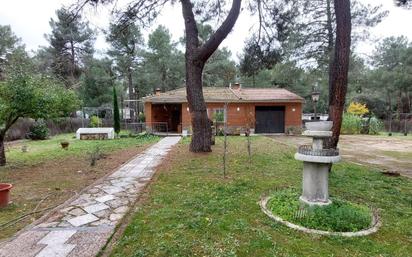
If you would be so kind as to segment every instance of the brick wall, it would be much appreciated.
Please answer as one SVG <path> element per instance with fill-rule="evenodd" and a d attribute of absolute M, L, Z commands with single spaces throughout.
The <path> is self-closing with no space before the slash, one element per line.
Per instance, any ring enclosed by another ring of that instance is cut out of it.
<path fill-rule="evenodd" d="M 302 115 L 302 103 L 229 103 L 228 106 L 227 117 L 228 127 L 241 127 L 245 128 L 249 125 L 253 129 L 255 125 L 255 106 L 285 106 L 285 130 L 289 127 L 301 127 L 302 123 L 301 119 Z M 182 103 L 182 129 L 190 129 L 191 125 L 190 112 L 188 109 L 188 103 Z M 215 109 L 224 109 L 224 103 L 208 103 L 207 106 L 209 118 L 213 119 L 213 114 Z M 145 103 L 145 107 L 146 121 L 148 123 L 153 122 L 152 106 L 151 103 Z"/>

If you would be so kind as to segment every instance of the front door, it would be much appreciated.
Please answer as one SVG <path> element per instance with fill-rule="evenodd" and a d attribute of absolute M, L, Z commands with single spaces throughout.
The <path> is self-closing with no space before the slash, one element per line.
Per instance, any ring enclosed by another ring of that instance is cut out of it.
<path fill-rule="evenodd" d="M 285 133 L 285 106 L 256 106 L 255 111 L 256 118 L 256 122 L 255 133 Z"/>

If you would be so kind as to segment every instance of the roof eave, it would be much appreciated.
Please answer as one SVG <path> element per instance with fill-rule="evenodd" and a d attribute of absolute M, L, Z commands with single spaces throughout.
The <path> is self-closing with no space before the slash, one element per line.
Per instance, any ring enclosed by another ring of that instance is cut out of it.
<path fill-rule="evenodd" d="M 303 99 L 277 99 L 257 100 L 248 100 L 240 99 L 242 100 L 237 100 L 229 99 L 231 100 L 213 99 L 208 99 L 204 101 L 207 103 L 303 103 L 306 101 Z M 187 100 L 169 99 L 144 99 L 144 102 L 159 103 L 187 103 Z"/>

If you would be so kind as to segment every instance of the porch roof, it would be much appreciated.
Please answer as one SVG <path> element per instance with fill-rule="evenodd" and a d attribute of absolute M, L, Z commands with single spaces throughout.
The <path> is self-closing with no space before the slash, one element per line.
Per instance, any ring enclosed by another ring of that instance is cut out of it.
<path fill-rule="evenodd" d="M 203 94 L 206 102 L 304 102 L 303 98 L 285 89 L 279 88 L 246 88 L 234 89 L 226 87 L 203 87 Z M 186 93 L 186 88 L 180 88 L 155 95 L 147 96 L 143 98 L 143 102 L 162 103 L 180 103 L 187 102 Z"/>

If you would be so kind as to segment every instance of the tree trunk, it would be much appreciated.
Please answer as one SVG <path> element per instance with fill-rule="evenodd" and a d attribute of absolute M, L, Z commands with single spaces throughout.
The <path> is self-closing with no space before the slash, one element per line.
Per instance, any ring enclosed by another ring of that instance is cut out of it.
<path fill-rule="evenodd" d="M 327 52 L 328 58 L 328 63 L 329 83 L 329 92 L 333 92 L 333 88 L 330 86 L 333 85 L 329 82 L 332 80 L 332 70 L 334 58 L 334 51 L 333 53 L 334 48 L 334 44 L 333 25 L 332 18 L 331 1 L 333 0 L 326 0 L 326 5 L 327 11 L 326 9 L 327 17 L 327 28 L 328 34 L 327 32 L 328 38 Z M 333 95 L 329 93 L 329 102 L 333 101 L 332 100 Z"/>
<path fill-rule="evenodd" d="M 132 75 L 132 71 L 130 67 L 128 67 L 127 70 L 127 80 L 129 93 L 129 97 L 130 119 L 133 120 L 134 120 L 135 116 L 135 101 L 134 103 L 135 97 L 133 85 Z"/>
<path fill-rule="evenodd" d="M 350 50 L 351 38 L 351 25 L 350 0 L 334 0 L 334 4 L 336 19 L 336 37 L 334 55 L 331 72 L 331 79 L 329 82 L 330 93 L 329 110 L 329 119 L 333 121 L 333 125 L 332 130 L 333 134 L 328 146 L 331 148 L 336 148 L 339 141 L 340 132 L 347 88 Z"/>
<path fill-rule="evenodd" d="M 192 138 L 190 146 L 190 151 L 195 152 L 211 152 L 211 144 L 210 140 L 211 136 L 211 128 L 208 121 L 206 104 L 204 100 L 202 88 L 202 73 L 204 64 L 197 64 L 189 54 L 187 54 L 186 69 L 186 83 L 187 97 L 191 116 L 191 120 L 193 132 Z"/>
<path fill-rule="evenodd" d="M 74 43 L 71 39 L 70 41 L 71 55 L 71 72 L 70 70 L 71 74 L 71 84 L 72 82 L 71 88 L 75 83 L 75 64 L 76 66 L 75 59 L 75 54 Z"/>
<path fill-rule="evenodd" d="M 211 127 L 207 115 L 206 104 L 204 100 L 202 88 L 202 74 L 205 63 L 216 50 L 232 29 L 240 13 L 241 0 L 233 0 L 231 9 L 228 15 L 222 24 L 210 38 L 202 45 L 200 45 L 197 26 L 193 11 L 193 5 L 190 0 L 181 0 L 183 17 L 185 24 L 186 48 L 185 58 L 186 64 L 186 86 L 187 98 L 190 111 L 193 131 L 190 147 L 190 151 L 195 152 L 211 152 Z"/>
<path fill-rule="evenodd" d="M 5 154 L 4 141 L 5 137 L 2 135 L 0 135 L 0 166 L 5 166 L 6 164 L 6 158 Z"/>

